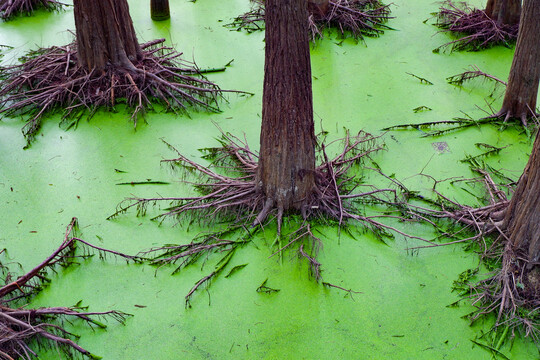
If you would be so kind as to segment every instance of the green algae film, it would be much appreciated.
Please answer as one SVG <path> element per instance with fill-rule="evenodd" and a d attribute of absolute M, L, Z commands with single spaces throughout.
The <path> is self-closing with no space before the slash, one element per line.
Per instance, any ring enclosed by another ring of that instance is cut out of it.
<path fill-rule="evenodd" d="M 106 359 L 223 359 L 303 359 L 361 358 L 366 359 L 491 359 L 490 353 L 471 342 L 490 324 L 471 327 L 461 317 L 473 309 L 466 303 L 457 308 L 446 307 L 459 298 L 450 288 L 461 272 L 477 265 L 477 257 L 458 246 L 411 252 L 404 250 L 419 243 L 399 237 L 385 245 L 366 233 L 356 233 L 355 238 L 328 228 L 320 235 L 324 245 L 319 258 L 323 268 L 323 280 L 361 293 L 351 294 L 309 280 L 307 266 L 291 251 L 270 258 L 276 230 L 271 227 L 235 254 L 225 274 L 236 265 L 250 264 L 229 278 L 221 277 L 206 291 L 197 292 L 191 310 L 184 307 L 184 297 L 196 281 L 210 272 L 219 255 L 211 256 L 203 270 L 198 263 L 171 277 L 172 268 L 154 268 L 111 259 L 101 262 L 96 258 L 52 277 L 54 282 L 34 300 L 30 306 L 70 306 L 81 300 L 93 311 L 116 309 L 134 314 L 124 326 L 109 321 L 107 330 L 91 330 L 76 322 L 67 328 L 81 336 L 79 344 Z M 157 23 L 150 20 L 149 4 L 130 1 L 131 13 L 140 42 L 164 37 L 202 68 L 218 68 L 234 60 L 224 73 L 207 74 L 224 89 L 233 88 L 256 93 L 253 97 L 228 96 L 220 114 L 193 113 L 191 118 L 150 112 L 135 132 L 125 112 L 100 112 L 88 123 L 83 121 L 76 130 L 62 131 L 55 116 L 45 119 L 41 135 L 29 150 L 22 150 L 21 119 L 3 119 L 0 123 L 0 248 L 8 247 L 10 257 L 29 269 L 58 247 L 70 217 L 78 216 L 84 240 L 128 253 L 168 243 L 186 243 L 202 229 L 194 227 L 187 230 L 166 222 L 161 226 L 131 212 L 112 221 L 104 220 L 124 197 L 191 194 L 193 189 L 178 182 L 180 176 L 159 165 L 160 160 L 172 156 L 159 138 L 163 137 L 192 159 L 202 162 L 198 148 L 215 146 L 219 131 L 212 122 L 237 135 L 244 133 L 252 148 L 258 148 L 264 54 L 263 34 L 231 31 L 221 26 L 250 7 L 247 1 L 224 2 L 209 0 L 195 2 L 171 2 L 171 20 Z M 408 123 L 452 119 L 462 111 L 477 119 L 485 114 L 475 106 L 482 105 L 492 90 L 481 83 L 459 88 L 446 84 L 445 78 L 465 70 L 471 63 L 504 80 L 508 76 L 513 50 L 499 47 L 478 53 L 434 54 L 430 51 L 448 39 L 424 21 L 437 6 L 417 1 L 397 1 L 389 25 L 396 29 L 363 44 L 328 36 L 311 49 L 316 127 L 328 131 L 330 139 L 343 136 L 343 126 L 355 132 L 361 129 L 377 134 L 385 127 Z M 433 184 L 417 175 L 421 172 L 440 179 L 456 176 L 471 177 L 468 167 L 458 161 L 479 151 L 473 144 L 481 142 L 500 147 L 510 145 L 494 161 L 516 178 L 522 173 L 532 143 L 515 129 L 503 133 L 485 126 L 432 139 L 421 137 L 420 130 L 390 132 L 383 137 L 388 150 L 375 156 L 382 169 L 417 190 L 428 191 Z M 3 57 L 4 64 L 36 46 L 62 45 L 70 41 L 69 29 L 73 29 L 72 9 L 57 13 L 38 12 L 35 17 L 23 17 L 0 25 L 0 43 L 16 47 Z M 512 348 L 506 344 L 500 350 L 513 360 L 538 358 L 538 350 L 527 340 L 515 339 Z M 152 179 L 170 183 L 157 186 L 119 186 L 115 184 Z M 266 278 L 268 286 L 281 290 L 271 295 L 255 291 Z M 456 187 L 448 187 L 454 198 L 473 202 Z M 406 231 L 429 235 L 429 229 L 408 224 Z M 58 359 L 53 349 L 39 355 L 44 359 Z M 423 84 L 407 72 L 429 80 L 433 85 Z M 414 112 L 420 106 L 430 107 L 432 111 Z M 434 142 L 447 143 L 441 152 Z"/>

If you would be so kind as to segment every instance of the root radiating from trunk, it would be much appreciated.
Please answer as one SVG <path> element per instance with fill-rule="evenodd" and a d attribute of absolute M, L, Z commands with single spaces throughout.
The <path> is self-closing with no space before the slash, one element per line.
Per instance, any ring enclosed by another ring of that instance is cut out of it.
<path fill-rule="evenodd" d="M 219 111 L 218 100 L 222 95 L 223 90 L 205 78 L 195 64 L 181 59 L 182 54 L 162 44 L 166 39 L 159 39 L 142 45 L 142 60 L 132 60 L 136 70 L 125 69 L 110 65 L 104 72 L 88 71 L 78 64 L 76 44 L 60 47 L 53 47 L 32 52 L 25 57 L 22 64 L 1 69 L 5 78 L 0 87 L 0 113 L 10 116 L 22 114 L 31 115 L 22 131 L 29 142 L 33 139 L 41 124 L 42 117 L 48 112 L 56 110 L 62 111 L 62 125 L 66 128 L 77 125 L 78 121 L 83 117 L 91 118 L 99 107 L 112 108 L 118 103 L 124 103 L 132 111 L 131 119 L 136 127 L 138 117 L 147 109 L 152 109 L 154 103 L 161 104 L 167 111 L 183 112 L 189 107 L 215 112 Z"/>
<path fill-rule="evenodd" d="M 33 269 L 27 273 L 14 279 L 8 268 L 0 262 L 0 273 L 1 279 L 5 284 L 0 289 L 0 359 L 22 359 L 29 360 L 39 356 L 31 347 L 32 343 L 48 347 L 57 347 L 62 351 L 66 358 L 71 358 L 78 354 L 97 359 L 100 358 L 80 346 L 75 341 L 77 336 L 65 330 L 61 325 L 63 320 L 70 321 L 74 319 L 79 319 L 90 325 L 106 329 L 106 325 L 95 318 L 111 318 L 121 323 L 130 315 L 119 311 L 95 312 L 89 312 L 78 304 L 72 307 L 56 307 L 32 309 L 22 307 L 12 306 L 23 300 L 27 301 L 42 289 L 44 284 L 50 282 L 47 276 L 48 270 L 54 271 L 57 266 L 64 267 L 68 266 L 78 258 L 85 258 L 91 255 L 87 252 L 81 256 L 75 254 L 77 244 L 82 244 L 86 247 L 96 250 L 103 256 L 110 254 L 124 258 L 128 261 L 141 262 L 143 258 L 128 255 L 98 247 L 74 236 L 77 226 L 77 219 L 73 218 L 66 231 L 63 243 L 48 257 Z"/>
<path fill-rule="evenodd" d="M 22 14 L 30 15 L 35 9 L 42 8 L 49 11 L 59 10 L 64 4 L 59 2 L 55 0 L 0 0 L 0 18 L 7 20 L 11 19 L 16 16 Z"/>
<path fill-rule="evenodd" d="M 503 106 L 498 112 L 489 117 L 495 119 L 503 119 L 503 123 L 507 123 L 512 119 L 519 119 L 519 120 L 524 128 L 528 128 L 528 120 L 531 119 L 535 122 L 536 125 L 540 125 L 540 114 L 536 113 L 536 111 L 532 109 L 528 106 L 527 111 L 515 114 L 507 108 Z"/>
<path fill-rule="evenodd" d="M 197 283 L 185 298 L 187 306 L 195 290 L 208 283 L 223 271 L 236 249 L 250 243 L 252 236 L 276 218 L 279 245 L 284 238 L 286 244 L 273 254 L 280 254 L 292 245 L 297 244 L 299 256 L 309 262 L 311 275 L 318 281 L 321 277 L 320 263 L 315 259 L 322 242 L 313 234 L 312 227 L 316 223 L 337 225 L 345 229 L 357 220 L 381 239 L 395 233 L 414 238 L 378 220 L 384 217 L 400 218 L 399 215 L 363 215 L 361 210 L 366 206 L 384 205 L 386 211 L 390 207 L 399 208 L 401 201 L 395 188 L 378 189 L 363 183 L 362 176 L 354 173 L 363 168 L 360 164 L 370 161 L 370 155 L 382 149 L 381 145 L 376 144 L 377 137 L 362 132 L 355 136 L 346 135 L 343 150 L 330 161 L 326 154 L 326 146 L 320 146 L 319 154 L 320 165 L 315 168 L 315 190 L 298 212 L 293 211 L 285 212 L 276 206 L 276 202 L 266 197 L 256 182 L 258 154 L 251 150 L 247 143 L 230 134 L 222 134 L 219 147 L 203 149 L 206 154 L 204 158 L 213 162 L 208 168 L 190 160 L 174 147 L 166 143 L 171 150 L 177 153 L 177 158 L 161 161 L 174 167 L 181 167 L 183 175 L 192 173 L 200 180 L 193 184 L 200 195 L 187 197 L 130 198 L 119 204 L 116 212 L 108 218 L 117 216 L 131 209 L 136 209 L 138 215 L 145 215 L 149 206 L 165 202 L 167 211 L 152 218 L 161 221 L 171 217 L 180 222 L 204 222 L 205 226 L 218 223 L 222 230 L 200 235 L 189 244 L 158 247 L 142 254 L 146 257 L 154 253 L 156 266 L 172 262 L 177 265 L 175 272 L 211 251 L 219 252 L 222 257 L 214 271 Z M 300 220 L 301 224 L 297 230 L 287 234 L 282 233 L 282 220 L 284 216 Z"/>
<path fill-rule="evenodd" d="M 508 83 L 494 76 L 480 70 L 476 65 L 471 65 L 472 70 L 448 77 L 447 82 L 451 84 L 460 86 L 469 81 L 476 79 L 481 79 L 490 81 L 495 83 L 495 88 L 490 96 L 492 96 L 495 91 L 497 86 L 502 85 L 506 88 Z M 505 107 L 503 101 L 503 107 L 497 113 L 493 112 L 488 116 L 479 120 L 503 120 L 503 124 L 505 124 L 512 119 L 518 119 L 525 129 L 528 124 L 528 119 L 534 119 L 538 125 L 538 115 L 535 110 L 528 106 L 527 106 L 525 111 L 515 114 L 509 109 Z"/>
<path fill-rule="evenodd" d="M 540 264 L 528 261 L 527 249 L 515 248 L 510 241 L 504 221 L 506 210 L 510 202 L 507 197 L 507 188 L 511 189 L 515 182 L 502 186 L 496 184 L 492 177 L 493 173 L 482 168 L 474 158 L 469 158 L 474 170 L 482 176 L 473 182 L 481 181 L 486 189 L 487 205 L 476 208 L 460 204 L 444 196 L 434 188 L 438 200 L 429 202 L 430 206 L 410 205 L 412 214 L 430 222 L 428 219 L 449 219 L 465 227 L 453 234 L 443 233 L 445 237 L 462 237 L 465 231 L 473 232 L 473 236 L 441 244 L 437 243 L 417 247 L 413 249 L 443 246 L 459 243 L 475 244 L 483 262 L 488 269 L 492 270 L 491 275 L 484 279 L 475 283 L 471 274 L 476 274 L 478 270 L 464 272 L 460 279 L 454 282 L 454 289 L 459 290 L 463 300 L 470 300 L 476 309 L 467 316 L 472 323 L 480 319 L 493 314 L 497 318 L 489 334 L 498 342 L 497 351 L 508 336 L 513 337 L 516 331 L 520 331 L 524 337 L 530 336 L 536 344 L 540 344 Z M 494 173 L 501 178 L 502 174 Z"/>
<path fill-rule="evenodd" d="M 327 28 L 334 28 L 343 36 L 351 35 L 355 39 L 363 39 L 363 37 L 377 37 L 383 34 L 385 30 L 392 30 L 385 23 L 391 18 L 389 5 L 385 5 L 377 0 L 334 0 L 329 2 L 328 10 L 323 13 L 313 4 L 308 3 L 308 9 L 310 13 L 309 20 L 309 30 L 312 41 L 323 37 L 323 31 Z M 265 14 L 264 5 L 264 0 L 252 0 L 252 9 L 248 12 L 236 18 L 232 23 L 227 25 L 238 30 L 244 30 L 249 33 L 254 31 L 265 30 L 264 19 Z"/>
<path fill-rule="evenodd" d="M 457 131 L 485 124 L 497 125 L 502 131 L 517 120 L 524 129 L 528 133 L 528 123 L 531 119 L 536 125 L 540 124 L 539 119 L 540 115 L 534 110 L 529 107 L 525 113 L 518 114 L 514 114 L 503 106 L 499 111 L 494 110 L 491 103 L 486 103 L 489 109 L 483 110 L 488 116 L 479 119 L 475 119 L 466 114 L 467 117 L 457 117 L 450 120 L 439 121 L 410 124 L 404 124 L 396 125 L 382 129 L 383 131 L 408 129 L 411 128 L 416 129 L 421 131 L 423 137 L 439 136 L 450 132 Z M 474 65 L 471 65 L 471 69 L 462 73 L 450 76 L 446 78 L 447 82 L 452 85 L 461 86 L 465 83 L 477 79 L 488 81 L 495 85 L 489 97 L 493 97 L 494 93 L 498 92 L 501 86 L 507 87 L 506 82 L 494 76 L 484 72 Z M 439 130 L 434 130 L 424 131 L 439 126 L 448 126 Z"/>
<path fill-rule="evenodd" d="M 458 36 L 465 35 L 457 39 L 442 45 L 435 49 L 434 52 L 438 52 L 442 50 L 457 51 L 467 50 L 472 51 L 476 51 L 496 45 L 501 45 L 508 46 L 517 39 L 519 24 L 511 25 L 500 23 L 488 16 L 485 11 L 472 8 L 464 2 L 460 2 L 456 3 L 450 0 L 444 1 L 437 15 L 437 20 L 435 24 L 438 27 L 444 32 L 450 32 Z"/>

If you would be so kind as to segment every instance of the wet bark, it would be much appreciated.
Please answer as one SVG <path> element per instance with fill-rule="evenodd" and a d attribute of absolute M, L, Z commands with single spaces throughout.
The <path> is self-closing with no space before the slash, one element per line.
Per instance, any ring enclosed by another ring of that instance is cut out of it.
<path fill-rule="evenodd" d="M 529 261 L 534 262 L 540 261 L 540 131 L 536 137 L 532 152 L 529 160 L 522 175 L 519 180 L 517 188 L 512 198 L 506 211 L 505 224 L 508 236 L 515 249 L 521 248 L 528 252 Z"/>
<path fill-rule="evenodd" d="M 524 3 L 515 52 L 511 68 L 507 87 L 500 115 L 506 113 L 507 117 L 514 117 L 521 118 L 526 124 L 526 119 L 531 113 L 535 111 L 540 77 L 540 0 L 525 0 Z"/>
<path fill-rule="evenodd" d="M 519 23 L 521 10 L 521 0 L 488 0 L 487 2 L 485 11 L 488 16 L 499 24 L 514 25 Z"/>
<path fill-rule="evenodd" d="M 141 57 L 141 51 L 135 33 L 130 15 L 127 0 L 74 0 L 74 10 L 78 56 L 79 64 L 89 70 L 103 71 L 108 65 L 129 70 L 135 70 L 133 62 Z"/>
<path fill-rule="evenodd" d="M 272 204 L 281 211 L 292 209 L 302 209 L 315 189 L 314 173 L 315 167 L 315 142 L 310 61 L 308 32 L 306 31 L 308 16 L 306 0 L 266 0 L 266 29 L 265 72 L 263 92 L 262 125 L 260 140 L 260 156 L 258 168 L 257 181 L 267 200 L 267 204 Z"/>

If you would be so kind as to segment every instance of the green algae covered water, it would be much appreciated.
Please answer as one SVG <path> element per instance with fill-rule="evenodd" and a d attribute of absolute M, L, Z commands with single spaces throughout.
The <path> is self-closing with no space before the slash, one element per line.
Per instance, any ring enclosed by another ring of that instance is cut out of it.
<path fill-rule="evenodd" d="M 172 276 L 173 268 L 132 265 L 111 258 L 101 261 L 96 257 L 52 276 L 53 282 L 29 306 L 72 306 L 80 300 L 92 311 L 120 310 L 134 315 L 123 325 L 108 320 L 108 330 L 91 330 L 80 323 L 66 324 L 68 330 L 81 335 L 80 345 L 107 359 L 492 359 L 491 353 L 473 343 L 491 324 L 482 322 L 472 327 L 462 317 L 474 309 L 465 302 L 459 307 L 447 307 L 459 298 L 450 288 L 461 272 L 478 264 L 477 256 L 458 245 L 412 252 L 405 249 L 421 243 L 398 236 L 384 245 L 368 233 L 358 232 L 354 238 L 327 227 L 318 234 L 324 244 L 320 254 L 324 280 L 359 293 L 351 294 L 315 283 L 308 275 L 308 269 L 293 250 L 272 258 L 275 228 L 270 227 L 234 255 L 229 267 L 248 264 L 232 276 L 215 280 L 208 291 L 199 291 L 187 309 L 183 298 L 195 282 L 211 271 L 219 256 L 213 256 Z M 7 248 L 9 257 L 28 270 L 58 248 L 71 217 L 79 218 L 83 239 L 104 247 L 129 253 L 169 243 L 187 243 L 204 228 L 192 227 L 188 229 L 165 222 L 162 226 L 132 212 L 107 222 L 119 202 L 130 196 L 181 196 L 193 193 L 190 187 L 179 182 L 180 176 L 159 165 L 161 159 L 173 156 L 160 139 L 165 139 L 190 158 L 204 163 L 197 149 L 216 145 L 220 129 L 246 138 L 253 149 L 258 147 L 264 58 L 263 33 L 244 34 L 222 26 L 250 8 L 247 0 L 171 1 L 171 20 L 153 23 L 148 2 L 130 0 L 131 14 L 140 42 L 162 37 L 202 68 L 215 68 L 230 63 L 225 72 L 208 75 L 223 88 L 254 92 L 252 97 L 228 95 L 219 114 L 191 113 L 191 117 L 150 112 L 134 131 L 126 111 L 100 112 L 89 122 L 81 122 L 77 129 L 66 132 L 58 127 L 58 114 L 46 118 L 40 135 L 32 146 L 25 151 L 21 118 L 0 119 L 0 248 Z M 506 80 L 514 50 L 500 47 L 476 53 L 434 54 L 431 50 L 450 39 L 426 21 L 438 5 L 430 2 L 397 0 L 392 8 L 391 32 L 359 44 L 330 34 L 311 48 L 316 129 L 329 131 L 329 139 L 341 137 L 345 127 L 354 133 L 361 129 L 380 136 L 382 128 L 400 124 L 448 120 L 464 113 L 474 118 L 485 116 L 486 100 L 500 107 L 500 90 L 490 98 L 492 85 L 478 82 L 460 88 L 447 84 L 445 78 L 464 71 L 471 65 Z M 433 183 L 418 174 L 426 174 L 438 179 L 473 176 L 463 158 L 481 153 L 474 143 L 485 143 L 505 148 L 490 164 L 517 179 L 527 160 L 533 142 L 516 128 L 500 132 L 494 127 L 485 126 L 427 139 L 420 130 L 394 131 L 382 136 L 387 149 L 374 157 L 384 172 L 401 180 L 411 189 L 428 192 Z M 4 52 L 3 64 L 11 63 L 26 51 L 40 46 L 63 45 L 72 40 L 73 8 L 57 13 L 40 13 L 0 24 L 0 44 L 15 47 Z M 539 356 L 536 346 L 518 336 L 499 350 L 511 359 L 533 359 Z M 479 205 L 458 186 L 446 188 L 451 199 Z M 420 225 L 398 225 L 403 231 L 429 237 L 430 230 Z M 120 186 L 116 183 L 147 180 L 170 182 L 166 185 Z M 270 295 L 255 291 L 266 278 L 268 286 L 281 290 Z M 41 351 L 40 359 L 59 359 L 55 350 Z M 408 72 L 429 80 L 434 85 L 424 85 Z M 432 110 L 413 112 L 422 105 Z M 376 186 L 389 186 L 379 179 Z"/>

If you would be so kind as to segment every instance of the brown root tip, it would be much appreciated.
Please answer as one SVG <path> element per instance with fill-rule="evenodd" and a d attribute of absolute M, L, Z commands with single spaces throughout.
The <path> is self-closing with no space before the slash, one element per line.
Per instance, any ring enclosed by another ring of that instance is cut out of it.
<path fill-rule="evenodd" d="M 278 208 L 277 221 L 277 233 L 279 237 L 281 233 L 281 231 L 282 219 L 284 210 L 282 209 L 284 208 L 280 207 Z"/>
<path fill-rule="evenodd" d="M 509 110 L 506 114 L 506 115 L 504 119 L 504 123 L 507 123 L 510 118 L 511 120 L 512 114 Z"/>
<path fill-rule="evenodd" d="M 272 208 L 274 202 L 272 198 L 267 198 L 265 204 L 263 208 L 254 221 L 252 225 L 252 227 L 254 227 L 258 225 L 262 225 L 263 221 L 266 219 L 268 214 Z"/>
<path fill-rule="evenodd" d="M 521 117 L 521 121 L 523 126 L 526 127 L 527 127 L 528 123 L 527 122 L 527 118 L 526 114 L 522 114 Z"/>

